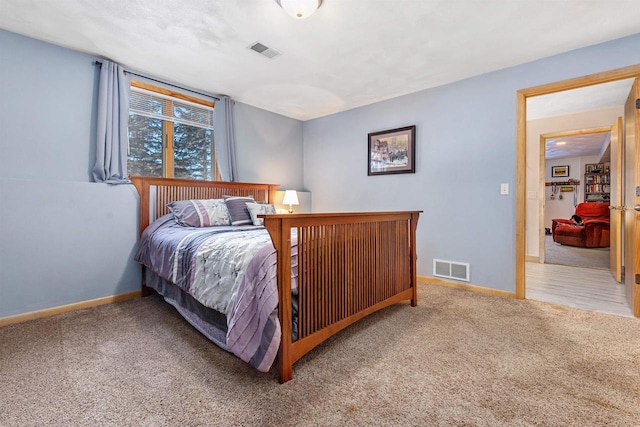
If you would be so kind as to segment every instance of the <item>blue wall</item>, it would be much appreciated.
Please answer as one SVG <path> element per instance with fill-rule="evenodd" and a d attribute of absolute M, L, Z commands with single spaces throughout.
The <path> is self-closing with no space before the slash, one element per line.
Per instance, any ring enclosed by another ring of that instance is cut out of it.
<path fill-rule="evenodd" d="M 132 185 L 112 186 L 91 182 L 90 173 L 94 160 L 97 71 L 93 65 L 94 57 L 8 32 L 0 30 L 0 167 L 0 317 L 4 317 L 137 290 L 140 286 L 140 271 L 133 259 L 138 237 L 138 196 Z M 238 150 L 242 157 L 239 167 L 239 180 L 278 183 L 289 188 L 302 188 L 302 122 L 238 103 L 236 107 L 236 133 L 238 137 Z"/>
<path fill-rule="evenodd" d="M 482 75 L 444 86 L 396 98 L 310 121 L 304 123 L 304 181 L 306 189 L 313 193 L 313 211 L 408 210 L 423 210 L 418 229 L 418 275 L 431 276 L 433 258 L 470 263 L 472 284 L 515 293 L 515 262 L 516 92 L 520 89 L 640 63 L 640 33 L 633 36 Z M 415 124 L 417 128 L 416 143 L 416 174 L 367 176 L 367 133 Z M 499 195 L 500 183 L 508 183 L 511 191 L 507 196 Z"/>
<path fill-rule="evenodd" d="M 432 259 L 437 258 L 470 263 L 472 284 L 513 292 L 515 288 L 515 102 L 518 89 L 640 63 L 640 34 L 628 37 L 303 123 L 240 103 L 235 106 L 240 180 L 279 183 L 284 188 L 308 189 L 313 195 L 313 211 L 424 210 L 418 229 L 418 274 L 430 276 Z M 91 56 L 0 30 L 0 223 L 0 317 L 8 316 L 140 289 L 139 267 L 131 260 L 137 243 L 137 195 L 132 186 L 110 186 L 90 182 L 90 171 L 93 164 L 97 74 Z M 367 177 L 367 132 L 417 124 L 416 174 Z M 499 196 L 499 184 L 510 183 L 511 195 Z"/>
<path fill-rule="evenodd" d="M 279 184 L 281 189 L 290 189 L 303 190 L 303 174 L 302 163 L 303 149 L 302 142 L 303 122 L 273 113 L 248 105 L 236 102 L 235 110 L 237 149 L 237 164 L 240 180 L 248 182 L 261 182 Z"/>

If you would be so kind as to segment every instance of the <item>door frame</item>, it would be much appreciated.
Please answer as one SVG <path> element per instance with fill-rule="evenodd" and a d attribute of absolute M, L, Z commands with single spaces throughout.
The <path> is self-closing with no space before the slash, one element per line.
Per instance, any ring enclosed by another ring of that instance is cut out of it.
<path fill-rule="evenodd" d="M 525 299 L 526 292 L 525 285 L 526 251 L 526 101 L 528 97 L 543 95 L 604 83 L 631 78 L 640 78 L 640 64 L 552 83 L 518 90 L 516 94 L 516 209 L 515 261 L 516 263 L 515 292 L 517 299 Z"/>
<path fill-rule="evenodd" d="M 546 191 L 546 158 L 545 154 L 546 148 L 546 140 L 554 138 L 566 138 L 581 135 L 587 135 L 611 132 L 612 126 L 605 126 L 607 127 L 587 128 L 542 134 L 540 136 L 540 169 L 539 173 L 540 181 L 540 185 L 539 190 L 540 194 L 545 195 Z M 538 231 L 539 235 L 539 263 L 545 263 L 545 234 L 544 230 L 545 220 L 545 211 L 546 203 L 539 203 L 539 227 Z M 583 180 L 578 180 L 585 185 Z"/>

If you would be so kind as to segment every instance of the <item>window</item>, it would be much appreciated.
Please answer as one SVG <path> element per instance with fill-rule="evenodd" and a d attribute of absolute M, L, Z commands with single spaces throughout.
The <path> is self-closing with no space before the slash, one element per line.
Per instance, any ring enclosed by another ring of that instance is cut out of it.
<path fill-rule="evenodd" d="M 137 81 L 132 81 L 129 120 L 129 141 L 128 172 L 129 176 L 150 176 L 184 178 L 204 180 L 221 180 L 216 163 L 213 136 L 213 102 L 185 95 Z"/>

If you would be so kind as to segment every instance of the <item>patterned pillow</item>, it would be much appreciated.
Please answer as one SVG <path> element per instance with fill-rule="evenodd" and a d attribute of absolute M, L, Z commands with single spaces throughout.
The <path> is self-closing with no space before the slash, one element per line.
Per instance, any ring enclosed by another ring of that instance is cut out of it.
<path fill-rule="evenodd" d="M 270 204 L 266 204 L 256 203 L 247 202 L 246 205 L 251 217 L 252 221 L 254 225 L 263 225 L 265 219 L 261 218 L 258 218 L 258 215 L 263 214 L 275 214 L 276 212 L 274 205 Z"/>
<path fill-rule="evenodd" d="M 245 197 L 223 196 L 228 211 L 231 224 L 235 226 L 242 225 L 248 225 L 252 224 L 251 217 L 247 208 L 247 202 L 253 203 L 254 201 L 252 196 Z"/>
<path fill-rule="evenodd" d="M 199 227 L 203 227 L 225 225 L 230 225 L 230 221 L 226 205 L 223 199 L 205 199 L 203 200 L 195 200 L 175 201 L 168 204 L 169 208 L 174 215 L 177 223 L 184 226 Z"/>

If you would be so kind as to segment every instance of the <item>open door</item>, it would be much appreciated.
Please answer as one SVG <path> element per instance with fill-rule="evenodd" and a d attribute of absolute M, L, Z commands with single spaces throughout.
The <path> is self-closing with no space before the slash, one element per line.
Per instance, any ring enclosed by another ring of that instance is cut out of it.
<path fill-rule="evenodd" d="M 625 128 L 624 143 L 625 149 L 624 200 L 625 204 L 624 217 L 625 263 L 625 286 L 627 299 L 635 317 L 640 317 L 640 79 L 636 78 L 628 98 L 625 104 Z"/>
<path fill-rule="evenodd" d="M 622 158 L 622 117 L 619 117 L 611 128 L 610 147 L 611 152 L 610 161 L 610 266 L 611 272 L 615 280 L 620 283 L 622 280 L 622 223 L 623 207 L 622 174 L 623 167 Z"/>

